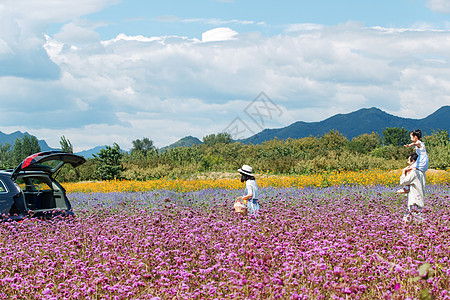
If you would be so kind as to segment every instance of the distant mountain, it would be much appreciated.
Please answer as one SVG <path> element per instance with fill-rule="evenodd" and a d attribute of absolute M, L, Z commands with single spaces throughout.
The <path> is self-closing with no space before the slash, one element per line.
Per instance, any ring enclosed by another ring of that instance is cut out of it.
<path fill-rule="evenodd" d="M 14 145 L 16 138 L 22 139 L 24 135 L 33 136 L 28 133 L 27 132 L 23 133 L 19 131 L 16 131 L 10 134 L 6 134 L 0 131 L 0 143 L 4 145 L 4 144 L 8 143 L 12 146 Z M 42 151 L 58 150 L 60 149 L 49 147 L 45 140 L 39 140 L 38 138 L 38 143 Z"/>
<path fill-rule="evenodd" d="M 73 153 L 84 157 L 87 159 L 88 158 L 93 158 L 93 154 L 97 154 L 102 149 L 106 149 L 106 146 L 97 146 L 97 147 L 90 149 L 82 151 L 75 153 Z"/>
<path fill-rule="evenodd" d="M 265 141 L 274 139 L 276 137 L 283 140 L 290 138 L 301 138 L 311 136 L 320 136 L 332 130 L 336 130 L 344 136 L 350 139 L 365 133 L 375 132 L 381 135 L 383 130 L 387 127 L 403 127 L 408 130 L 421 129 L 423 134 L 431 134 L 433 130 L 442 129 L 450 131 L 450 106 L 444 106 L 425 118 L 421 119 L 413 119 L 397 117 L 387 113 L 377 108 L 365 108 L 346 114 L 338 114 L 319 122 L 296 122 L 286 127 L 277 129 L 266 129 L 248 138 L 240 140 L 242 143 L 249 144 L 247 143 L 259 144 Z"/>
<path fill-rule="evenodd" d="M 192 136 L 187 136 L 170 145 L 165 147 L 160 148 L 159 151 L 162 152 L 166 151 L 166 150 L 178 147 L 192 147 L 190 146 L 195 145 L 202 144 L 202 142 L 197 138 Z"/>
<path fill-rule="evenodd" d="M 431 134 L 433 130 L 444 129 L 450 132 L 450 106 L 443 106 L 436 111 L 425 118 L 419 119 L 402 118 L 387 113 L 377 108 L 365 108 L 346 114 L 338 114 L 319 122 L 308 122 L 298 121 L 284 128 L 272 129 L 266 129 L 248 138 L 238 141 L 246 144 L 250 143 L 259 144 L 265 141 L 274 139 L 276 137 L 283 140 L 290 138 L 301 138 L 311 136 L 320 136 L 332 130 L 338 130 L 341 134 L 350 139 L 361 134 L 375 132 L 381 135 L 383 130 L 387 127 L 403 127 L 408 130 L 421 129 L 424 134 Z M 168 149 L 179 147 L 190 147 L 193 145 L 203 144 L 197 137 L 187 136 L 170 145 L 159 149 L 162 152 Z M 14 145 L 16 138 L 22 138 L 25 134 L 31 136 L 27 132 L 23 133 L 19 131 L 14 132 L 10 134 L 5 134 L 0 131 L 0 143 Z M 106 148 L 106 146 L 98 146 L 94 148 L 76 153 L 87 158 L 91 158 L 101 150 Z M 38 140 L 42 151 L 59 150 L 59 149 L 49 147 L 45 140 Z"/>

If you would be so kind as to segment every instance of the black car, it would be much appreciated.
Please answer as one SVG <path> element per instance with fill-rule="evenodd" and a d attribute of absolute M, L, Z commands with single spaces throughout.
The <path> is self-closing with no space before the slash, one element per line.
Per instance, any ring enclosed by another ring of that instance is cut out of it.
<path fill-rule="evenodd" d="M 67 163 L 71 164 L 74 168 L 86 162 L 85 158 L 74 154 L 57 151 L 48 151 L 34 154 L 28 157 L 13 170 L 0 170 L 0 210 L 1 216 L 0 221 L 21 220 L 28 217 L 35 217 L 45 219 L 53 218 L 55 216 L 68 216 L 73 215 L 72 207 L 66 195 L 65 189 L 54 178 L 62 166 Z"/>

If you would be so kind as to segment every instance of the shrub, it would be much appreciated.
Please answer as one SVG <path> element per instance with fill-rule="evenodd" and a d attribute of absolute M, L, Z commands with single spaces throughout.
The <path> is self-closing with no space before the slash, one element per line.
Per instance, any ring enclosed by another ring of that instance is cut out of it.
<path fill-rule="evenodd" d="M 373 150 L 372 150 L 370 154 L 375 157 L 379 157 L 381 158 L 388 159 L 405 160 L 408 154 L 412 151 L 411 148 L 400 147 L 400 146 L 389 145 L 387 146 L 382 146 L 378 147 Z"/>

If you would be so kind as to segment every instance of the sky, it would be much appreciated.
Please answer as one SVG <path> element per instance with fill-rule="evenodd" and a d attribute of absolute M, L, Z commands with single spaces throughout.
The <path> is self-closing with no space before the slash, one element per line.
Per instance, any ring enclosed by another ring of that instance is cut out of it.
<path fill-rule="evenodd" d="M 9 133 L 17 131 L 27 132 L 47 141 L 50 147 L 58 148 L 60 139 L 64 135 L 73 145 L 76 152 L 117 142 L 123 150 L 130 150 L 133 140 L 148 137 L 158 147 L 164 147 L 186 136 L 202 137 L 227 131 L 236 139 L 250 136 L 266 128 L 280 128 L 298 121 L 317 122 L 334 115 L 347 113 L 363 108 L 376 107 L 388 113 L 405 118 L 422 119 L 445 105 L 450 105 L 450 0 L 344 0 L 288 1 L 222 0 L 164 1 L 142 0 L 51 0 L 0 0 L 0 132 Z"/>

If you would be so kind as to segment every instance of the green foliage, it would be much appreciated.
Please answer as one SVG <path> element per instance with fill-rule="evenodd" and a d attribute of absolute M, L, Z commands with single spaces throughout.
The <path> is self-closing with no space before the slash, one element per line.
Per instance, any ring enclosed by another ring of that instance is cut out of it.
<path fill-rule="evenodd" d="M 201 160 L 203 156 L 199 147 L 176 147 L 178 148 L 173 148 L 166 151 L 162 154 L 162 158 L 166 161 L 169 161 L 182 166 Z"/>
<path fill-rule="evenodd" d="M 421 281 L 427 281 L 428 279 L 432 279 L 436 274 L 436 270 L 434 270 L 432 265 L 429 263 L 425 263 L 420 266 L 418 271 L 419 275 L 413 278 L 409 278 L 408 282 L 412 282 L 417 283 Z M 435 299 L 435 297 L 430 291 L 430 290 L 424 288 L 420 291 L 419 295 L 419 299 L 422 300 L 431 300 Z M 437 264 L 434 266 L 439 269 L 439 265 Z"/>
<path fill-rule="evenodd" d="M 387 146 L 390 145 L 398 146 L 402 146 L 409 143 L 410 141 L 410 132 L 404 128 L 399 128 L 395 127 L 391 128 L 387 127 L 382 132 L 382 144 Z"/>
<path fill-rule="evenodd" d="M 4 144 L 4 145 L 0 143 L 0 168 L 2 169 L 6 169 L 16 167 L 12 165 L 12 160 L 13 156 L 11 150 L 10 152 L 11 146 L 11 145 L 7 143 Z"/>
<path fill-rule="evenodd" d="M 227 144 L 232 142 L 232 137 L 230 133 L 224 132 L 223 133 L 213 134 L 208 135 L 202 138 L 205 145 L 210 146 L 216 145 L 216 144 L 220 143 Z"/>
<path fill-rule="evenodd" d="M 347 146 L 348 142 L 349 143 L 348 139 L 341 134 L 336 130 L 331 130 L 331 131 L 325 134 L 319 138 L 319 142 L 324 149 L 329 150 L 337 150 L 342 149 Z"/>
<path fill-rule="evenodd" d="M 133 148 L 129 152 L 133 155 L 138 155 L 142 154 L 144 156 L 154 154 L 155 150 L 155 145 L 154 147 L 153 141 L 148 138 L 145 137 L 141 140 L 139 139 L 132 141 Z"/>
<path fill-rule="evenodd" d="M 424 137 L 423 140 L 426 145 L 426 149 L 431 149 L 435 147 L 444 147 L 448 145 L 450 143 L 449 134 L 446 130 L 438 130 L 433 132 L 431 135 L 427 136 Z"/>
<path fill-rule="evenodd" d="M 123 170 L 122 162 L 121 162 L 123 155 L 121 150 L 118 144 L 114 143 L 112 147 L 110 146 L 106 146 L 106 149 L 102 149 L 94 156 L 97 161 L 97 169 L 95 173 L 98 178 L 102 180 L 108 180 L 119 179 L 121 174 Z"/>
<path fill-rule="evenodd" d="M 78 171 L 79 177 L 77 180 L 84 181 L 88 181 L 96 179 L 95 174 L 97 170 L 97 162 L 95 159 L 91 158 L 87 160 L 87 162 L 80 166 L 76 168 L 77 173 Z"/>
<path fill-rule="evenodd" d="M 427 152 L 430 159 L 429 167 L 435 169 L 441 169 L 445 170 L 450 168 L 450 144 L 449 135 L 446 130 L 437 130 L 439 131 L 434 131 L 432 135 L 424 137 L 424 141 Z"/>
<path fill-rule="evenodd" d="M 63 152 L 69 153 L 73 153 L 73 147 L 70 141 L 63 135 L 62 137 L 61 135 L 60 145 L 62 153 Z"/>
<path fill-rule="evenodd" d="M 359 136 L 353 138 L 349 143 L 348 148 L 353 152 L 358 153 L 365 154 L 369 153 L 379 146 L 381 142 L 380 139 L 379 135 L 376 133 L 372 132 L 371 134 L 363 134 Z"/>
<path fill-rule="evenodd" d="M 14 165 L 18 165 L 21 162 L 27 157 L 35 153 L 37 153 L 41 151 L 37 138 L 34 136 L 30 136 L 26 134 L 25 134 L 22 139 L 16 138 L 13 148 L 13 159 Z"/>
<path fill-rule="evenodd" d="M 278 174 L 305 174 L 326 171 L 354 171 L 370 169 L 399 169 L 405 166 L 405 158 L 413 149 L 401 146 L 387 145 L 381 145 L 379 136 L 375 133 L 369 134 L 364 134 L 354 138 L 351 142 L 336 131 L 332 131 L 320 137 L 311 136 L 306 138 L 281 140 L 277 139 L 266 141 L 259 145 L 247 145 L 236 142 L 232 143 L 216 143 L 211 146 L 205 144 L 189 147 L 181 147 L 170 149 L 145 161 L 127 160 L 127 170 L 134 170 L 126 173 L 126 177 L 138 179 L 168 177 L 178 177 L 198 172 L 219 171 L 235 172 L 237 168 L 243 164 L 249 164 L 258 172 L 268 172 Z M 443 166 L 450 161 L 448 156 L 442 156 Z M 431 162 L 435 157 L 430 157 Z"/>
<path fill-rule="evenodd" d="M 432 148 L 428 153 L 429 158 L 431 157 L 429 165 L 430 168 L 443 170 L 450 169 L 450 144 L 445 145 L 447 146 L 441 146 Z"/>
<path fill-rule="evenodd" d="M 389 159 L 400 160 L 405 161 L 407 156 L 412 151 L 410 150 L 412 149 L 403 147 L 391 145 L 386 145 L 388 146 L 381 146 L 374 149 L 370 154 L 375 157 L 381 157 L 379 158 Z"/>
<path fill-rule="evenodd" d="M 251 165 L 257 173 L 288 174 L 302 174 L 319 173 L 325 171 L 355 171 L 371 169 L 379 169 L 390 170 L 403 168 L 406 163 L 406 156 L 415 149 L 395 145 L 382 145 L 377 134 L 364 134 L 354 138 L 350 141 L 336 131 L 332 131 L 320 137 L 311 136 L 299 139 L 280 140 L 276 138 L 258 145 L 244 144 L 237 142 L 226 143 L 220 142 L 210 145 L 202 144 L 185 147 L 170 148 L 163 152 L 156 149 L 150 150 L 146 154 L 137 147 L 130 154 L 122 152 L 117 144 L 102 150 L 93 158 L 74 170 L 70 167 L 64 167 L 57 179 L 64 181 L 123 178 L 133 180 L 147 180 L 165 177 L 170 178 L 176 178 L 189 177 L 198 173 L 215 171 L 224 172 L 236 172 L 237 168 L 245 164 Z M 445 169 L 450 168 L 450 144 L 447 131 L 438 131 L 424 138 L 430 160 L 430 168 L 436 168 Z M 7 156 L 12 151 L 7 151 L 7 144 L 0 148 L 0 160 Z"/>
<path fill-rule="evenodd" d="M 223 156 L 219 155 L 214 155 L 209 153 L 202 157 L 201 161 L 201 165 L 202 171 L 205 171 L 216 170 L 220 169 L 221 164 L 223 164 L 224 160 Z"/>

